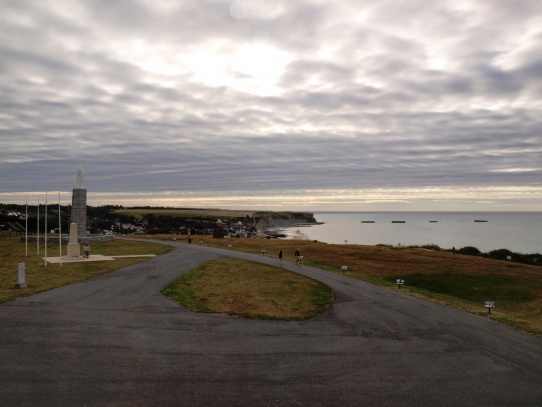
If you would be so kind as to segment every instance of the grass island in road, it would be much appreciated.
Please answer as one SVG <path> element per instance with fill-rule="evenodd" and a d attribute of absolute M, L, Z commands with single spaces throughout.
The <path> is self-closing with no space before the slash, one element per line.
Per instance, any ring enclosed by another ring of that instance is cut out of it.
<path fill-rule="evenodd" d="M 331 289 L 324 284 L 281 268 L 250 261 L 229 258 L 214 260 L 200 265 L 176 279 L 163 289 L 162 293 L 192 311 L 201 312 L 220 313 L 260 319 L 289 320 L 302 320 L 311 318 L 327 310 L 333 304 L 333 294 Z"/>

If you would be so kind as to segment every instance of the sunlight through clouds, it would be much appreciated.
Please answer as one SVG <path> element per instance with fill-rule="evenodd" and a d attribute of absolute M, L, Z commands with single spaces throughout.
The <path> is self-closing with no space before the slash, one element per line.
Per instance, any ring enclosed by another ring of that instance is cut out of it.
<path fill-rule="evenodd" d="M 233 72 L 236 77 L 232 85 L 240 90 L 263 95 L 272 95 L 280 92 L 276 85 L 290 59 L 286 53 L 268 45 L 262 44 L 247 44 L 240 44 L 234 51 L 232 68 Z"/>
<path fill-rule="evenodd" d="M 186 205 L 321 210 L 540 210 L 542 123 L 542 45 L 542 3 L 505 0 L 492 4 L 470 0 L 434 2 L 313 0 L 261 2 L 253 0 L 219 0 L 208 2 L 132 0 L 105 2 L 57 0 L 2 2 L 0 41 L 3 56 L 0 62 L 1 119 L 0 192 L 7 200 L 44 189 L 62 191 L 71 189 L 73 170 L 84 164 L 90 200 L 100 203 Z"/>

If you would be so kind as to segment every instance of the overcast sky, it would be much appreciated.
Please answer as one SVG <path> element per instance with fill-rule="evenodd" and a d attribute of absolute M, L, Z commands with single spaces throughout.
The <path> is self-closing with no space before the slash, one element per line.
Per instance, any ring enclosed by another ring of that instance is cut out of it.
<path fill-rule="evenodd" d="M 542 1 L 538 0 L 295 0 L 79 0 L 0 0 L 0 202 L 35 200 L 47 191 L 70 203 L 78 166 L 83 166 L 89 205 L 111 204 L 285 210 L 542 210 Z"/>

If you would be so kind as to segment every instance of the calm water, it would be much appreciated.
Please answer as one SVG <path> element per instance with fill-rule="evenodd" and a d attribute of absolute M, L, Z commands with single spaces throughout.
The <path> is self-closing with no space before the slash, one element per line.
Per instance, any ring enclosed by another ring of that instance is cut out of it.
<path fill-rule="evenodd" d="M 317 221 L 325 224 L 305 227 L 299 227 L 283 229 L 289 234 L 301 233 L 311 240 L 317 240 L 322 242 L 342 244 L 346 243 L 372 245 L 378 244 L 411 245 L 436 244 L 442 248 L 473 246 L 484 252 L 504 248 L 521 253 L 542 253 L 542 212 L 373 212 L 314 212 Z M 403 221 L 406 223 L 392 223 L 392 221 Z M 485 220 L 488 222 L 475 222 L 475 220 Z M 362 223 L 362 221 L 371 222 L 375 223 Z"/>

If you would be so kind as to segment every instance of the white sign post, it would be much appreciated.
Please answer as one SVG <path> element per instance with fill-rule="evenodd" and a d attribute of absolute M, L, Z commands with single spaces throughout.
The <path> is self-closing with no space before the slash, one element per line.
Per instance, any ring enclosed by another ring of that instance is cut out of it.
<path fill-rule="evenodd" d="M 343 271 L 343 275 L 347 270 L 347 266 L 341 266 L 341 270 Z"/>
<path fill-rule="evenodd" d="M 489 300 L 490 301 L 485 301 L 485 303 L 484 307 L 488 309 L 488 314 L 490 314 L 492 308 L 496 308 L 496 304 L 495 301 Z"/>
<path fill-rule="evenodd" d="M 397 279 L 396 281 L 396 285 L 397 283 L 399 290 L 403 284 L 404 286 L 404 279 Z"/>

